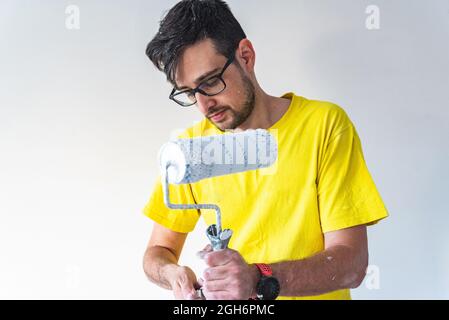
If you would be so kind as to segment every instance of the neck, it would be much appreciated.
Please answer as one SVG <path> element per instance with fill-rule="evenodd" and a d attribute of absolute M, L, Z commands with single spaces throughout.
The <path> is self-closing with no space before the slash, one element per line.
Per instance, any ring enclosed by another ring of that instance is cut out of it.
<path fill-rule="evenodd" d="M 263 129 L 267 129 L 274 125 L 278 121 L 279 121 L 288 109 L 291 102 L 289 99 L 282 98 L 271 96 L 267 94 L 259 87 L 255 91 L 255 105 L 253 111 L 246 121 L 240 125 L 237 129 L 240 130 L 256 129 L 260 128 Z"/>

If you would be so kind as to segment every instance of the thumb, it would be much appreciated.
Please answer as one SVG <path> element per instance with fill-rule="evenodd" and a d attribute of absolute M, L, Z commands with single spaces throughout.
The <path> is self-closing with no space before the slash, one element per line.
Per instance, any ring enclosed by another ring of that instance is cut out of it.
<path fill-rule="evenodd" d="M 201 251 L 197 252 L 197 257 L 199 257 L 201 259 L 205 258 L 204 257 L 207 253 L 212 252 L 212 246 L 209 244 L 205 246 Z"/>
<path fill-rule="evenodd" d="M 186 282 L 182 284 L 181 287 L 182 294 L 185 299 L 190 300 L 195 299 L 195 298 L 197 295 L 196 291 L 192 283 L 190 282 Z"/>

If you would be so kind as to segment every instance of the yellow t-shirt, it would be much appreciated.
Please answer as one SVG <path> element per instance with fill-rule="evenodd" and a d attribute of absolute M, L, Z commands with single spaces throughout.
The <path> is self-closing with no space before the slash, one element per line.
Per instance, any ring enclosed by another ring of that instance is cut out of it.
<path fill-rule="evenodd" d="M 268 129 L 276 138 L 278 143 L 278 160 L 272 167 L 206 179 L 195 183 L 182 185 L 170 185 L 170 199 L 172 203 L 214 203 L 221 207 L 223 228 L 231 228 L 234 233 L 228 247 L 238 251 L 248 263 L 272 263 L 306 258 L 324 250 L 324 233 L 363 224 L 373 224 L 389 215 L 366 166 L 360 141 L 355 128 L 343 109 L 332 103 L 310 100 L 288 92 L 283 97 L 292 100 L 289 108 L 279 121 Z M 156 222 L 174 231 L 186 233 L 193 230 L 201 215 L 208 225 L 215 223 L 215 210 L 170 210 L 164 204 L 161 184 L 159 178 L 149 201 L 144 210 L 144 214 Z M 201 135 L 223 134 L 209 120 L 205 119 L 183 133 L 182 138 Z M 280 297 L 277 299 L 350 299 L 350 291 L 346 289 L 311 297 Z"/>

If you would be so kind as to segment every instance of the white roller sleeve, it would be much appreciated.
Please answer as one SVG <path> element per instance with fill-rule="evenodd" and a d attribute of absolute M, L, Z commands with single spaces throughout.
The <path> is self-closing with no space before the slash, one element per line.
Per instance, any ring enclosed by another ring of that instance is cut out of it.
<path fill-rule="evenodd" d="M 164 172 L 168 167 L 168 182 L 172 184 L 179 184 L 192 183 L 207 178 L 258 169 L 271 166 L 277 160 L 277 144 L 275 138 L 267 130 L 257 129 L 234 133 L 227 133 L 220 135 L 199 137 L 190 139 L 179 139 L 168 142 L 161 149 L 159 153 L 159 163 L 161 172 Z"/>

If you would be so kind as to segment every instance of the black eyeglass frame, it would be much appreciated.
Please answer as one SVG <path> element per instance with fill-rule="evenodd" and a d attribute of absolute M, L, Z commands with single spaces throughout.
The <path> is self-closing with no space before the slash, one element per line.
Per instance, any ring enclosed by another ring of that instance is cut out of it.
<path fill-rule="evenodd" d="M 183 107 L 187 107 L 195 105 L 197 102 L 196 97 L 194 102 L 190 103 L 185 103 L 176 99 L 175 97 L 182 94 L 188 93 L 190 92 L 194 97 L 197 92 L 203 95 L 208 96 L 214 96 L 219 94 L 223 92 L 227 87 L 226 83 L 223 78 L 223 75 L 227 68 L 232 64 L 235 59 L 235 55 L 232 55 L 227 61 L 224 66 L 220 73 L 207 79 L 202 81 L 196 88 L 192 89 L 188 89 L 177 92 L 174 87 L 168 98 Z M 224 87 L 219 93 L 209 94 L 199 88 L 206 82 L 214 78 L 217 78 L 223 83 Z"/>

